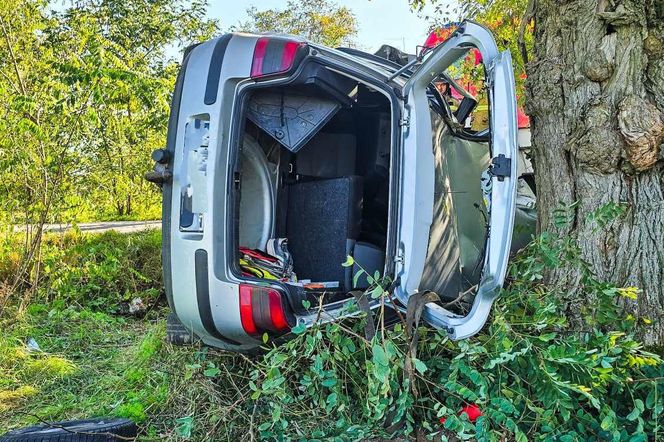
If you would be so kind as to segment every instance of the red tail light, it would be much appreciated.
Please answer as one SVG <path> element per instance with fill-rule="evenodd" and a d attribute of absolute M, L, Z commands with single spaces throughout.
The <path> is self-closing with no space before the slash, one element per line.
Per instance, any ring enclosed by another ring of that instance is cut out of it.
<path fill-rule="evenodd" d="M 253 319 L 252 300 L 252 287 L 245 285 L 240 285 L 240 313 L 242 326 L 246 333 L 252 335 L 257 334 L 257 330 Z"/>
<path fill-rule="evenodd" d="M 255 45 L 251 73 L 251 77 L 256 78 L 286 73 L 293 69 L 297 60 L 301 60 L 307 54 L 307 46 L 305 43 L 277 37 L 260 37 Z"/>
<path fill-rule="evenodd" d="M 267 331 L 272 332 L 283 332 L 290 329 L 288 319 L 282 303 L 281 293 L 275 289 L 247 284 L 240 284 L 240 313 L 242 326 L 246 333 L 254 335 Z"/>
<path fill-rule="evenodd" d="M 281 297 L 279 293 L 271 289 L 268 294 L 269 298 L 269 307 L 270 315 L 272 323 L 278 331 L 281 331 L 289 328 L 288 324 L 283 308 L 281 301 Z"/>

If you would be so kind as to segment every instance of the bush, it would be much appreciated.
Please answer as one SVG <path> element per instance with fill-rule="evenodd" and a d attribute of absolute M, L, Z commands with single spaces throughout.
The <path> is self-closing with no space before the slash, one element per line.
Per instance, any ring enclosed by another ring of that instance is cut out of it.
<path fill-rule="evenodd" d="M 116 310 L 118 302 L 138 295 L 155 296 L 161 288 L 158 231 L 127 235 L 114 234 L 49 236 L 44 245 L 42 283 L 37 292 L 40 299 L 51 303 L 30 305 L 25 320 L 32 325 L 10 324 L 12 338 L 0 343 L 0 400 L 8 414 L 35 408 L 40 416 L 52 419 L 74 418 L 90 412 L 129 416 L 143 423 L 145 434 L 170 438 L 237 440 L 251 434 L 261 440 L 362 440 L 374 438 L 426 436 L 444 439 L 568 441 L 586 440 L 645 441 L 663 433 L 664 367 L 659 356 L 644 349 L 634 336 L 635 324 L 651 320 L 625 315 L 620 307 L 621 299 L 638 296 L 638 289 L 612 287 L 593 278 L 571 240 L 544 234 L 535 240 L 510 266 L 510 282 L 495 305 L 490 322 L 478 337 L 452 343 L 444 333 L 422 327 L 415 332 L 417 344 L 401 322 L 392 328 L 380 327 L 372 340 L 363 339 L 365 317 L 293 330 L 293 339 L 280 345 L 266 340 L 264 355 L 254 359 L 205 348 L 197 350 L 162 345 L 164 323 L 153 326 L 106 314 Z M 570 266 L 581 268 L 582 279 L 575 289 L 545 286 L 540 282 L 546 270 Z M 26 354 L 21 343 L 31 335 L 54 354 Z M 26 418 L 18 416 L 10 425 L 15 427 Z M 476 418 L 470 410 L 477 407 L 483 414 Z M 118 346 L 131 341 L 130 350 Z"/>
<path fill-rule="evenodd" d="M 304 437 L 359 440 L 372 437 L 410 436 L 417 430 L 427 434 L 479 440 L 588 440 L 645 441 L 654 434 L 661 434 L 664 403 L 664 369 L 660 357 L 643 349 L 631 333 L 637 319 L 623 314 L 618 302 L 620 296 L 635 296 L 635 288 L 617 288 L 598 282 L 586 270 L 579 290 L 562 291 L 539 284 L 546 268 L 572 263 L 585 268 L 572 242 L 543 234 L 512 264 L 512 281 L 495 305 L 491 323 L 476 338 L 452 343 L 442 332 L 420 329 L 417 353 L 409 351 L 410 339 L 400 324 L 392 330 L 383 329 L 371 342 L 361 338 L 362 324 L 357 321 L 319 325 L 308 331 L 296 329 L 297 337 L 283 346 L 272 348 L 250 373 L 253 408 L 249 416 L 262 438 L 274 440 L 300 439 Z M 467 414 L 458 412 L 470 404 L 478 406 L 483 415 L 471 423 Z M 572 306 L 583 306 L 571 315 Z"/>
<path fill-rule="evenodd" d="M 75 230 L 62 234 L 51 233 L 44 236 L 38 268 L 40 273 L 39 281 L 35 288 L 35 302 L 53 302 L 61 306 L 78 303 L 100 311 L 112 312 L 116 311 L 120 302 L 130 300 L 135 297 L 142 297 L 145 303 L 156 299 L 162 291 L 161 256 L 161 233 L 157 230 L 127 234 L 122 234 L 112 231 L 99 234 L 87 234 Z M 15 253 L 18 236 L 14 235 L 4 240 L 3 247 L 0 251 L 0 278 L 9 281 L 18 262 L 18 258 Z"/>

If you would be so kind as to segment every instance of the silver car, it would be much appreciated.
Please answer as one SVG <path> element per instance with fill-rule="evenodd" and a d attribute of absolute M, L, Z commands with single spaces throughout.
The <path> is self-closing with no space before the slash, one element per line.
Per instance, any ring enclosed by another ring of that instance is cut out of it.
<path fill-rule="evenodd" d="M 474 22 L 463 22 L 447 41 L 414 57 L 388 50 L 380 56 L 351 49 L 331 49 L 288 35 L 228 34 L 187 49 L 175 87 L 166 148 L 152 154 L 157 164 L 149 179 L 162 185 L 163 194 L 163 277 L 169 304 L 183 325 L 208 345 L 231 350 L 249 350 L 260 345 L 263 333 L 275 337 L 320 321 L 331 321 L 352 313 L 345 306 L 355 293 L 371 290 L 380 282 L 390 293 L 394 309 L 404 309 L 413 293 L 435 291 L 442 301 L 427 303 L 422 316 L 431 326 L 444 329 L 453 340 L 471 337 L 483 327 L 503 283 L 511 250 L 519 183 L 515 87 L 510 52 L 500 52 L 490 32 Z M 481 54 L 489 105 L 489 127 L 474 131 L 467 123 L 478 101 L 449 76 L 447 70 L 474 48 Z M 535 221 L 532 211 L 518 213 L 525 230 L 531 232 Z M 375 308 L 381 301 L 369 297 L 368 308 Z M 462 98 L 452 106 L 451 93 Z"/>

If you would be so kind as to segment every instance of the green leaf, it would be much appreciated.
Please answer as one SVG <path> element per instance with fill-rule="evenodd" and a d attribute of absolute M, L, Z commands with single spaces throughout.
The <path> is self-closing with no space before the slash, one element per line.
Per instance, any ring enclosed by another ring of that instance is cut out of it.
<path fill-rule="evenodd" d="M 361 269 L 355 273 L 355 274 L 353 278 L 353 285 L 355 288 L 358 284 L 359 278 L 361 275 L 365 273 L 365 271 Z"/>
<path fill-rule="evenodd" d="M 347 255 L 346 261 L 343 263 L 342 264 L 343 267 L 349 267 L 355 264 L 354 258 L 351 255 Z"/>
<path fill-rule="evenodd" d="M 627 420 L 631 421 L 635 421 L 639 416 L 641 412 L 638 408 L 634 408 L 626 417 Z"/>
<path fill-rule="evenodd" d="M 303 334 L 305 331 L 306 333 L 306 326 L 304 323 L 300 323 L 291 329 L 291 332 L 295 334 Z"/>
<path fill-rule="evenodd" d="M 541 334 L 538 338 L 539 340 L 544 342 L 548 342 L 554 339 L 557 335 L 557 333 L 553 332 L 549 333 Z"/>
<path fill-rule="evenodd" d="M 515 438 L 516 442 L 528 442 L 528 439 L 525 433 L 523 433 L 520 429 L 516 428 L 515 431 Z"/>
<path fill-rule="evenodd" d="M 384 292 L 383 288 L 379 285 L 378 285 L 371 291 L 371 295 L 370 295 L 372 299 L 376 299 L 380 297 L 383 293 Z"/>
<path fill-rule="evenodd" d="M 655 405 L 656 396 L 657 392 L 657 387 L 653 385 L 653 388 L 651 388 L 649 393 L 647 397 L 646 398 L 645 406 L 649 409 L 653 409 Z"/>
<path fill-rule="evenodd" d="M 193 428 L 194 418 L 191 416 L 187 416 L 185 417 L 181 417 L 176 419 L 176 433 L 181 437 L 185 438 L 190 439 Z"/>
<path fill-rule="evenodd" d="M 612 428 L 614 421 L 612 416 L 610 415 L 606 415 L 601 422 L 600 426 L 603 430 L 607 431 Z"/>
<path fill-rule="evenodd" d="M 389 358 L 383 347 L 377 343 L 372 346 L 373 354 L 373 363 L 387 367 L 389 364 Z"/>
<path fill-rule="evenodd" d="M 323 380 L 321 384 L 322 386 L 330 388 L 330 387 L 334 387 L 337 383 L 337 380 L 333 378 L 328 378 L 324 380 Z"/>
<path fill-rule="evenodd" d="M 214 366 L 213 366 L 206 368 L 203 372 L 204 376 L 209 377 L 215 377 L 221 373 L 221 370 L 218 368 Z"/>
<path fill-rule="evenodd" d="M 422 374 L 427 371 L 428 368 L 424 362 L 416 358 L 412 358 L 414 365 L 415 369 L 420 373 Z"/>

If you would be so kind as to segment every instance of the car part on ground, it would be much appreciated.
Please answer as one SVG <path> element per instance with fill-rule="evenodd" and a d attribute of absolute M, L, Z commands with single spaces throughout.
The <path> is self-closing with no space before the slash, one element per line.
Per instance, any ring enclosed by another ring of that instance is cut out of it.
<path fill-rule="evenodd" d="M 166 340 L 169 344 L 179 346 L 192 345 L 197 339 L 197 337 L 181 323 L 177 315 L 171 312 L 167 315 L 166 334 Z"/>
<path fill-rule="evenodd" d="M 133 440 L 137 435 L 137 428 L 135 423 L 128 419 L 120 418 L 91 418 L 93 419 L 65 421 L 41 424 L 11 431 L 0 437 L 0 442 L 109 442 Z"/>

